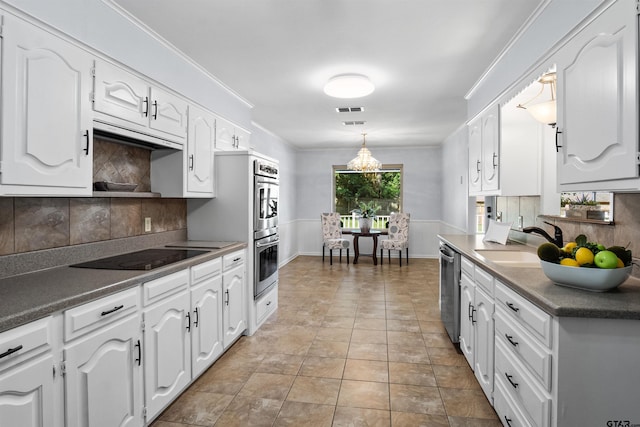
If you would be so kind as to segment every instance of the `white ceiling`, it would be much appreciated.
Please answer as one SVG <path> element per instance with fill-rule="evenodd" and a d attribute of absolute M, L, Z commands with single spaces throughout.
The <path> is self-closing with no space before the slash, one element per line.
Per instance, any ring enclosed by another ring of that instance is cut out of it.
<path fill-rule="evenodd" d="M 254 106 L 252 117 L 255 122 L 299 148 L 357 147 L 362 140 L 361 133 L 366 132 L 368 146 L 406 146 L 439 144 L 466 120 L 466 103 L 464 96 L 543 0 L 182 0 L 114 0 L 122 7 L 213 75 Z M 360 73 L 369 76 L 376 86 L 374 93 L 361 99 L 344 100 L 327 97 L 321 89 L 330 77 L 343 73 Z M 335 107 L 364 107 L 364 112 L 337 114 Z M 365 126 L 343 126 L 345 120 L 365 120 Z"/>

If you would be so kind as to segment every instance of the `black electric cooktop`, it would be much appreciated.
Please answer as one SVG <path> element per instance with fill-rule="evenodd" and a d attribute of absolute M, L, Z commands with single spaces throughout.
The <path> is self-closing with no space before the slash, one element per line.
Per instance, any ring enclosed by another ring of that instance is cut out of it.
<path fill-rule="evenodd" d="M 99 269 L 122 270 L 150 270 L 177 262 L 182 261 L 195 256 L 207 253 L 209 251 L 186 249 L 148 249 L 100 259 L 72 265 L 70 267 Z"/>

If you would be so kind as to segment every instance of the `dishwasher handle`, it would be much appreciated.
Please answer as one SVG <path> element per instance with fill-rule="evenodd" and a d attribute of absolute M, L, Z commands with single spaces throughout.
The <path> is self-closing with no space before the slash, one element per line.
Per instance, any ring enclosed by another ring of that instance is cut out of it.
<path fill-rule="evenodd" d="M 453 263 L 454 261 L 454 256 L 452 255 L 450 255 L 446 252 L 442 250 L 442 247 L 440 250 L 440 257 L 448 263 Z"/>

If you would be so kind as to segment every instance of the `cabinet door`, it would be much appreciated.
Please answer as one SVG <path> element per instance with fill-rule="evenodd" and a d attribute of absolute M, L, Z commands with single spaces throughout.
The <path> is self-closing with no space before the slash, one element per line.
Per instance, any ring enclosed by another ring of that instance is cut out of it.
<path fill-rule="evenodd" d="M 54 426 L 55 422 L 53 397 L 54 395 L 53 358 L 50 354 L 25 364 L 19 365 L 0 375 L 0 425 L 5 426 L 18 426 L 31 427 Z"/>
<path fill-rule="evenodd" d="M 133 315 L 75 340 L 64 349 L 66 372 L 65 381 L 66 427 L 123 427 L 142 426 L 144 422 L 142 411 L 142 372 L 140 361 L 142 349 L 139 337 L 140 323 L 140 315 Z"/>
<path fill-rule="evenodd" d="M 223 315 L 224 337 L 224 347 L 226 348 L 238 337 L 243 333 L 247 326 L 245 305 L 246 307 L 245 295 L 244 264 L 226 272 L 223 275 Z"/>
<path fill-rule="evenodd" d="M 153 305 L 144 312 L 144 338 L 145 350 L 144 354 L 145 370 L 145 405 L 147 409 L 147 418 L 151 419 L 156 415 L 178 395 L 191 380 L 191 354 L 190 331 L 192 324 L 190 310 L 190 299 L 187 291 L 183 291 L 159 303 Z"/>
<path fill-rule="evenodd" d="M 494 321 L 493 317 L 494 307 L 493 299 L 488 296 L 476 285 L 475 298 L 475 317 L 476 321 L 475 325 L 475 362 L 474 369 L 475 375 L 483 390 L 488 399 L 492 402 L 494 367 Z"/>
<path fill-rule="evenodd" d="M 572 39 L 560 52 L 557 59 L 558 119 L 558 179 L 560 184 L 579 183 L 638 177 L 637 157 L 638 147 L 638 73 L 637 66 L 638 38 L 636 2 L 632 0 L 620 0 L 613 4 Z"/>
<path fill-rule="evenodd" d="M 94 81 L 94 110 L 125 121 L 138 126 L 142 129 L 147 128 L 149 108 L 149 85 L 141 79 L 118 67 L 102 61 L 96 61 Z"/>
<path fill-rule="evenodd" d="M 187 150 L 187 171 L 186 175 L 187 183 L 187 193 L 203 193 L 206 195 L 212 196 L 214 192 L 214 174 L 213 167 L 214 163 L 213 150 L 213 145 L 215 138 L 215 117 L 211 114 L 197 107 L 189 106 L 189 124 Z"/>
<path fill-rule="evenodd" d="M 23 195 L 92 195 L 92 124 L 90 104 L 92 58 L 86 52 L 47 32 L 13 17 L 5 16 L 2 32 L 2 153 L 2 172 L 0 176 L 3 194 Z"/>
<path fill-rule="evenodd" d="M 491 191 L 499 189 L 499 173 L 500 169 L 499 164 L 500 142 L 499 133 L 499 105 L 495 105 L 481 117 L 482 161 L 482 191 Z"/>
<path fill-rule="evenodd" d="M 235 126 L 231 123 L 223 119 L 218 117 L 216 120 L 215 147 L 218 150 L 232 150 L 236 149 Z"/>
<path fill-rule="evenodd" d="M 481 159 L 482 145 L 481 122 L 479 118 L 469 124 L 469 193 L 472 194 L 482 192 L 482 163 Z"/>
<path fill-rule="evenodd" d="M 467 360 L 470 366 L 474 367 L 474 326 L 472 322 L 475 317 L 474 298 L 474 294 L 475 286 L 472 280 L 466 275 L 462 273 L 460 284 L 460 314 L 461 318 L 460 333 L 460 348 Z"/>
<path fill-rule="evenodd" d="M 150 109 L 150 118 L 149 127 L 162 133 L 174 140 L 176 136 L 181 139 L 186 138 L 187 132 L 187 103 L 183 100 L 174 95 L 155 87 L 151 87 L 150 92 L 150 98 L 151 102 Z"/>
<path fill-rule="evenodd" d="M 191 304 L 193 320 L 193 326 L 191 339 L 192 345 L 191 357 L 192 361 L 192 377 L 196 377 L 216 360 L 223 351 L 222 312 L 222 277 L 218 276 L 207 280 L 195 287 L 191 291 Z"/>
<path fill-rule="evenodd" d="M 235 128 L 236 148 L 241 150 L 245 150 L 249 149 L 250 133 L 240 128 L 237 127 Z"/>

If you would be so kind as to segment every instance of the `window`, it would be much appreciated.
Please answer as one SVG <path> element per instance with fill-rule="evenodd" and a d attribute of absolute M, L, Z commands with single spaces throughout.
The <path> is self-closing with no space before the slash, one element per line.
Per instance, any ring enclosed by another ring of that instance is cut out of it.
<path fill-rule="evenodd" d="M 372 228 L 385 228 L 390 214 L 402 210 L 402 165 L 383 165 L 382 170 L 375 172 L 363 172 L 348 170 L 346 166 L 333 166 L 333 208 L 335 212 L 339 212 L 343 217 L 343 227 L 348 228 L 356 228 L 358 217 L 352 211 L 358 208 L 359 203 L 372 201 L 380 207 L 376 215 L 376 219 L 373 224 Z"/>

